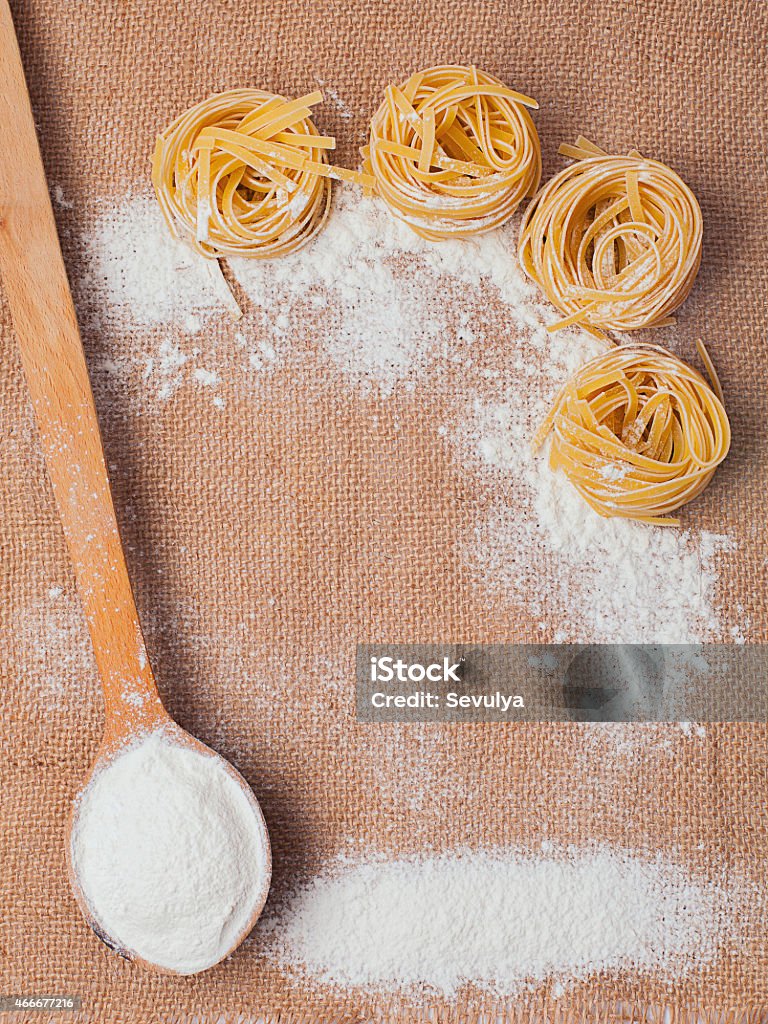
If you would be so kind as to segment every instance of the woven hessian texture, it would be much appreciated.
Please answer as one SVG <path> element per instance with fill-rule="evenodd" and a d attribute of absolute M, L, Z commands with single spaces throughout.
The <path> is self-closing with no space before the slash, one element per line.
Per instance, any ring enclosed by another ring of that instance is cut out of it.
<path fill-rule="evenodd" d="M 457 540 L 489 497 L 487 485 L 431 444 L 449 398 L 427 393 L 368 400 L 321 377 L 311 380 L 278 370 L 254 399 L 231 399 L 222 413 L 190 389 L 147 416 L 131 392 L 96 395 L 128 559 L 161 692 L 180 723 L 231 759 L 253 785 L 265 810 L 275 853 L 274 901 L 345 849 L 412 851 L 470 845 L 607 842 L 668 853 L 705 872 L 718 865 L 763 885 L 768 834 L 768 744 L 763 726 L 709 726 L 707 744 L 681 744 L 672 757 L 646 751 L 622 766 L 583 758 L 584 730 L 559 726 L 387 727 L 357 725 L 352 705 L 355 642 L 542 639 L 526 614 L 476 589 L 457 553 Z M 765 575 L 766 413 L 765 6 L 745 0 L 494 2 L 471 0 L 305 4 L 266 0 L 251 4 L 194 0 L 181 4 L 17 0 L 13 6 L 48 176 L 74 205 L 57 213 L 70 275 L 78 275 L 77 243 L 87 200 L 146 187 L 154 132 L 186 106 L 215 90 L 251 84 L 293 96 L 329 83 L 346 101 L 351 118 L 327 102 L 316 116 L 319 126 L 339 139 L 338 159 L 354 166 L 366 123 L 387 82 L 434 63 L 471 61 L 538 99 L 545 177 L 561 166 L 556 147 L 581 133 L 618 152 L 634 146 L 678 169 L 702 202 L 705 224 L 703 269 L 679 320 L 680 355 L 693 359 L 695 338 L 704 336 L 723 379 L 735 437 L 733 452 L 696 508 L 695 524 L 732 533 L 740 545 L 721 575 L 720 605 L 742 608 L 753 638 L 766 640 Z M 0 520 L 3 719 L 0 941 L 0 993 L 74 993 L 84 1000 L 77 1020 L 113 1022 L 276 1020 L 426 1020 L 426 1007 L 414 1001 L 336 994 L 287 977 L 259 957 L 258 932 L 231 961 L 196 979 L 170 979 L 143 971 L 109 953 L 83 924 L 67 885 L 63 847 L 68 808 L 101 739 L 102 703 L 81 619 L 62 640 L 71 657 L 56 666 L 29 621 L 54 585 L 76 609 L 73 584 L 7 314 L 2 329 Z M 618 1005 L 738 1014 L 768 1009 L 768 939 L 765 914 L 754 911 L 737 948 L 675 983 L 629 977 L 594 979 L 552 1003 L 546 987 L 528 1006 L 506 1007 L 510 1019 L 611 1020 Z M 423 774 L 427 746 L 433 788 L 414 811 L 407 769 Z M 484 1003 L 469 999 L 436 1019 L 475 1020 Z M 91 329 L 83 337 L 90 358 L 104 341 Z M 397 501 L 380 499 L 381 487 L 397 489 Z"/>

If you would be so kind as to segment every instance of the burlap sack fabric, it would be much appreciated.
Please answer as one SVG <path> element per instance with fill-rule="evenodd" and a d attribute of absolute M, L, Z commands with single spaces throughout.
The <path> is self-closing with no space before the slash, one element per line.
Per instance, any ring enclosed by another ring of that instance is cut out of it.
<path fill-rule="evenodd" d="M 277 371 L 256 397 L 231 396 L 224 414 L 185 390 L 147 416 L 130 387 L 119 393 L 96 392 L 128 558 L 161 690 L 178 721 L 233 760 L 256 789 L 269 823 L 275 858 L 274 901 L 357 839 L 361 849 L 405 851 L 466 845 L 533 844 L 545 834 L 574 844 L 594 840 L 670 852 L 706 872 L 719 864 L 762 886 L 768 833 L 768 740 L 763 726 L 710 726 L 707 744 L 681 745 L 670 759 L 648 744 L 623 763 L 583 756 L 585 730 L 560 726 L 409 727 L 361 726 L 353 716 L 355 642 L 540 639 L 524 612 L 476 588 L 456 552 L 456 539 L 488 497 L 488 485 L 429 444 L 448 399 L 427 393 L 364 400 L 318 373 L 311 380 Z M 766 343 L 765 89 L 766 7 L 748 2 L 486 2 L 471 0 L 247 4 L 201 0 L 180 4 L 26 0 L 13 6 L 49 179 L 73 204 L 57 212 L 70 275 L 79 275 L 79 235 L 93 200 L 145 186 L 155 130 L 208 92 L 248 83 L 295 96 L 328 82 L 346 100 L 351 119 L 327 102 L 317 122 L 339 140 L 339 158 L 354 166 L 365 126 L 386 82 L 433 63 L 470 60 L 537 98 L 546 176 L 559 167 L 556 146 L 580 132 L 622 152 L 633 145 L 674 165 L 702 200 L 706 231 L 702 272 L 680 319 L 678 351 L 691 359 L 695 337 L 705 336 L 722 376 L 735 437 L 733 453 L 696 509 L 695 524 L 733 533 L 740 547 L 722 571 L 719 604 L 741 607 L 754 639 L 765 640 Z M 3 322 L 0 618 L 3 671 L 0 993 L 72 993 L 83 998 L 80 1021 L 174 1021 L 427 1019 L 425 1004 L 333 993 L 287 978 L 260 958 L 258 932 L 230 962 L 194 980 L 153 976 L 109 954 L 85 927 L 67 887 L 62 840 L 68 807 L 100 740 L 102 706 L 83 623 L 77 619 L 51 655 L 33 617 L 52 585 L 75 607 L 76 597 L 7 315 Z M 505 1008 L 522 1019 L 603 1019 L 623 1005 L 731 1015 L 768 1013 L 768 935 L 757 897 L 737 949 L 672 984 L 646 979 L 594 979 L 555 1003 L 546 987 L 530 1005 Z M 495 1005 L 468 1000 L 438 1019 L 469 1020 Z M 109 343 L 92 329 L 84 337 L 90 359 Z M 370 431 L 371 404 L 382 422 L 401 428 Z M 428 789 L 416 812 L 406 800 L 420 785 Z"/>

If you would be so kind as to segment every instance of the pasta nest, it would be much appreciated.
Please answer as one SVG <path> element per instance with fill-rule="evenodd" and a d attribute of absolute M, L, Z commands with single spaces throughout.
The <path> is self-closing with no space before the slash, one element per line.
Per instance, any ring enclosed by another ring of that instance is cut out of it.
<path fill-rule="evenodd" d="M 369 144 L 362 149 L 364 171 L 375 179 L 375 189 L 393 214 L 426 239 L 435 240 L 472 235 L 495 228 L 510 218 L 524 197 L 535 193 L 542 175 L 539 137 L 527 108 L 538 108 L 536 101 L 506 87 L 500 80 L 474 67 L 447 65 L 420 71 L 399 86 L 389 85 L 383 102 L 371 121 Z"/>
<path fill-rule="evenodd" d="M 152 180 L 160 208 L 171 231 L 206 257 L 233 256 L 268 258 L 290 253 L 307 243 L 323 227 L 330 208 L 330 177 L 362 182 L 360 173 L 328 165 L 326 152 L 336 147 L 334 138 L 320 135 L 311 117 L 311 107 L 323 99 L 318 91 L 291 101 L 260 89 L 242 88 L 214 95 L 187 110 L 159 135 L 154 153 Z"/>
<path fill-rule="evenodd" d="M 611 156 L 581 136 L 575 146 L 562 146 L 559 151 L 577 161 L 557 174 L 540 190 L 524 214 L 519 241 L 519 255 L 525 271 L 543 290 L 551 302 L 567 316 L 549 329 L 554 330 L 577 323 L 594 336 L 603 338 L 608 330 L 629 331 L 674 323 L 669 315 L 681 305 L 690 292 L 701 261 L 702 214 L 694 194 L 676 173 L 660 162 L 646 159 L 635 151 L 626 156 Z"/>
<path fill-rule="evenodd" d="M 711 387 L 701 374 L 662 347 L 650 345 L 617 347 L 585 364 L 562 389 L 533 442 L 537 449 L 551 431 L 550 467 L 562 470 L 589 505 L 603 517 L 622 517 L 663 525 L 677 525 L 677 519 L 662 518 L 689 502 L 705 489 L 730 448 L 730 428 L 717 375 L 702 343 L 698 347 L 715 387 Z"/>

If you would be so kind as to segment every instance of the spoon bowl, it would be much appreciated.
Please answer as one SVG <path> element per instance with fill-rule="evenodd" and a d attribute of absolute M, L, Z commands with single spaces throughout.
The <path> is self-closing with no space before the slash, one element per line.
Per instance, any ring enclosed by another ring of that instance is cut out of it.
<path fill-rule="evenodd" d="M 73 845 L 82 798 L 95 778 L 133 744 L 152 732 L 162 730 L 164 741 L 176 746 L 188 749 L 215 760 L 220 768 L 236 783 L 252 810 L 260 836 L 263 855 L 260 874 L 261 885 L 252 895 L 252 911 L 248 919 L 229 946 L 206 970 L 230 956 L 250 933 L 261 915 L 268 896 L 271 878 L 271 849 L 267 827 L 262 810 L 249 784 L 235 767 L 219 754 L 178 725 L 160 705 L 161 712 L 150 715 L 154 725 L 148 729 L 137 729 L 130 738 L 121 740 L 112 733 L 107 731 L 94 761 L 88 778 L 74 800 L 70 811 L 66 832 L 66 861 L 70 885 L 82 914 L 92 931 L 108 948 L 124 958 L 156 973 L 174 976 L 186 976 L 185 972 L 181 972 L 148 960 L 112 936 L 99 921 L 89 903 L 78 874 L 73 849 Z"/>

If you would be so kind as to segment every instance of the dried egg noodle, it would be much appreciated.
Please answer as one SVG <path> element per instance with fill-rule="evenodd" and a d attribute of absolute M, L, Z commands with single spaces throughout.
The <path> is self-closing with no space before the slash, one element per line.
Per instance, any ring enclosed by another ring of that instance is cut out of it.
<path fill-rule="evenodd" d="M 506 87 L 500 80 L 473 67 L 446 65 L 418 72 L 400 86 L 389 85 L 383 102 L 371 121 L 369 144 L 362 149 L 364 171 L 375 179 L 375 189 L 393 213 L 427 240 L 466 236 L 493 229 L 508 220 L 524 197 L 535 193 L 541 177 L 540 141 L 527 107 L 537 108 L 537 102 Z"/>
<path fill-rule="evenodd" d="M 708 485 L 718 464 L 724 460 L 730 446 L 730 429 L 717 376 L 702 343 L 698 347 L 715 389 L 695 370 L 661 347 L 649 345 L 618 347 L 586 363 L 562 389 L 533 443 L 536 449 L 552 431 L 550 467 L 561 469 L 594 511 L 605 517 L 623 517 L 661 525 L 678 525 L 676 519 L 662 518 L 693 499 Z"/>
<path fill-rule="evenodd" d="M 292 101 L 262 90 L 246 88 L 216 94 L 181 114 L 158 138 L 153 159 L 153 186 L 169 229 L 206 257 L 238 255 L 247 257 L 268 258 L 292 252 L 310 240 L 323 226 L 330 207 L 330 178 L 373 184 L 362 174 L 327 164 L 327 151 L 335 148 L 335 138 L 320 135 L 311 118 L 311 107 L 324 99 L 317 91 Z"/>
<path fill-rule="evenodd" d="M 600 339 L 606 330 L 629 331 L 672 323 L 671 313 L 687 298 L 701 262 L 702 214 L 695 196 L 675 172 L 660 162 L 646 159 L 635 151 L 626 156 L 610 156 L 581 136 L 575 146 L 562 145 L 559 152 L 577 161 L 557 174 L 539 192 L 524 214 L 519 243 L 519 255 L 526 273 L 541 286 L 551 302 L 567 316 L 550 330 L 578 324 Z"/>

